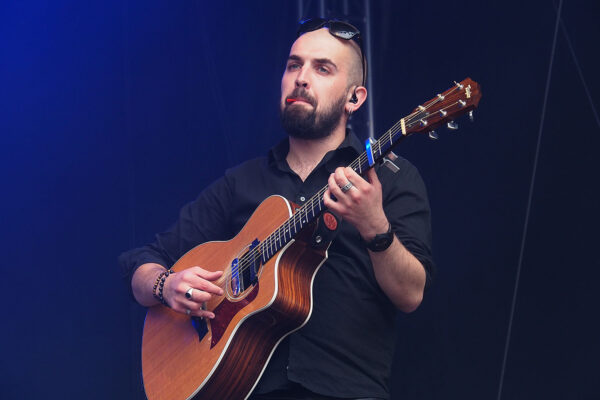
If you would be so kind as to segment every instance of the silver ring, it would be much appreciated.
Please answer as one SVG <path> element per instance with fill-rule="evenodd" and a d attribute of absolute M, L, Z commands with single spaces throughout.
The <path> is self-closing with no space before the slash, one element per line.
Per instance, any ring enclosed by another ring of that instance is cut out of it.
<path fill-rule="evenodd" d="M 185 296 L 187 299 L 191 299 L 193 295 L 193 290 L 195 290 L 191 287 L 186 291 Z"/>
<path fill-rule="evenodd" d="M 191 314 L 191 310 L 190 309 L 186 309 L 186 314 L 189 316 Z"/>
<path fill-rule="evenodd" d="M 354 185 L 353 186 L 352 182 L 348 181 L 348 183 L 342 187 L 340 187 L 341 191 L 344 193 L 348 192 Z"/>

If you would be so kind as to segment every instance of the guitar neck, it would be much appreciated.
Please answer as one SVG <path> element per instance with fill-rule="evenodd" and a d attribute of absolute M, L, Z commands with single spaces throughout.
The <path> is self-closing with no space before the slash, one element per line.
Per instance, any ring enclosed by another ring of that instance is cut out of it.
<path fill-rule="evenodd" d="M 467 78 L 441 94 L 414 109 L 412 113 L 400 120 L 377 140 L 371 143 L 369 155 L 366 150 L 348 166 L 361 176 L 376 163 L 381 161 L 400 141 L 413 133 L 426 133 L 449 121 L 474 109 L 478 105 L 481 95 L 479 84 Z M 325 210 L 323 195 L 329 186 L 325 186 L 313 196 L 286 221 L 262 242 L 258 246 L 256 258 L 260 255 L 263 263 L 267 261 L 294 238 L 305 227 L 315 220 Z"/>

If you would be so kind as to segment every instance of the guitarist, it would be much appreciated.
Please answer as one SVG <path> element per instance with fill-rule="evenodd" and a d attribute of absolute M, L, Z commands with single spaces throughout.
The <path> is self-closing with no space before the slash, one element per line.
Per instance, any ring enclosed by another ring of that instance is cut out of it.
<path fill-rule="evenodd" d="M 122 254 L 119 261 L 130 274 L 134 298 L 145 307 L 158 304 L 152 289 L 159 275 L 191 248 L 206 241 L 230 239 L 241 229 L 259 203 L 271 194 L 278 194 L 301 205 L 327 183 L 328 189 L 324 195 L 324 205 L 342 219 L 339 230 L 328 252 L 329 257 L 315 277 L 313 291 L 314 305 L 311 318 L 303 328 L 287 337 L 278 347 L 251 397 L 255 399 L 388 399 L 390 370 L 395 342 L 395 315 L 397 311 L 411 312 L 419 306 L 433 266 L 431 251 L 430 212 L 425 187 L 416 168 L 402 158 L 395 160 L 400 169 L 397 173 L 379 167 L 369 170 L 363 178 L 346 166 L 365 150 L 354 134 L 346 130 L 348 118 L 363 105 L 367 96 L 365 84 L 366 69 L 359 30 L 347 23 L 317 19 L 302 22 L 290 51 L 281 82 L 280 118 L 288 137 L 270 150 L 266 157 L 252 160 L 225 172 L 225 176 L 204 190 L 197 199 L 183 208 L 177 221 L 171 229 L 158 235 L 154 243 Z M 167 276 L 164 280 L 163 300 L 175 311 L 198 317 L 214 318 L 214 313 L 201 309 L 201 304 L 223 291 L 213 283 L 222 272 L 206 272 L 200 265 Z"/>

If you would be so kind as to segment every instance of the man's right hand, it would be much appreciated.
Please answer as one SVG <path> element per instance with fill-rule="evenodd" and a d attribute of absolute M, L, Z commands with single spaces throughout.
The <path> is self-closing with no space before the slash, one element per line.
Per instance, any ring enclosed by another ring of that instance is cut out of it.
<path fill-rule="evenodd" d="M 213 283 L 222 276 L 223 271 L 218 271 L 210 272 L 196 266 L 172 274 L 166 279 L 163 291 L 163 297 L 167 303 L 173 310 L 194 316 L 201 317 L 214 318 L 214 314 L 210 311 L 202 309 L 202 304 L 209 301 L 213 295 L 221 296 L 224 292 L 222 288 Z M 186 293 L 191 294 L 191 298 L 186 297 Z"/>
<path fill-rule="evenodd" d="M 207 310 L 202 310 L 202 304 L 210 300 L 213 295 L 223 295 L 223 289 L 213 282 L 219 279 L 222 275 L 222 271 L 209 272 L 199 267 L 195 266 L 172 274 L 166 278 L 163 290 L 163 300 L 174 310 L 189 315 L 201 317 L 214 318 L 214 313 Z M 153 286 L 161 272 L 165 272 L 166 268 L 158 264 L 148 263 L 140 266 L 135 272 L 132 279 L 132 288 L 134 296 L 141 305 L 148 307 L 158 304 L 158 300 L 153 295 Z M 186 293 L 191 289 L 192 298 L 186 298 Z"/>

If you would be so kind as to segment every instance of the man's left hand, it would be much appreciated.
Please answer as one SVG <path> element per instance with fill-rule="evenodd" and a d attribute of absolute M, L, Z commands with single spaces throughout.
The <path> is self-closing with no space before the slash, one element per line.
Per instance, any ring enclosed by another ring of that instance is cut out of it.
<path fill-rule="evenodd" d="M 373 168 L 367 171 L 365 180 L 350 167 L 338 167 L 328 180 L 329 189 L 324 193 L 324 205 L 340 217 L 349 221 L 359 232 L 364 240 L 369 241 L 376 235 L 388 231 L 389 223 L 383 210 L 382 201 L 382 189 L 376 173 Z M 347 191 L 341 191 L 346 185 L 351 186 Z M 337 201 L 332 200 L 331 195 L 335 196 Z"/>

